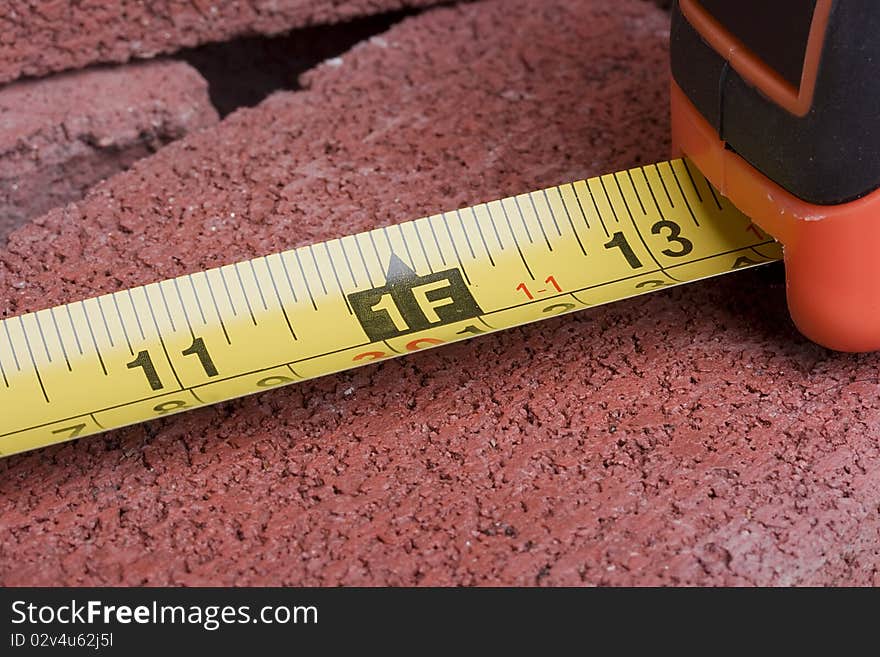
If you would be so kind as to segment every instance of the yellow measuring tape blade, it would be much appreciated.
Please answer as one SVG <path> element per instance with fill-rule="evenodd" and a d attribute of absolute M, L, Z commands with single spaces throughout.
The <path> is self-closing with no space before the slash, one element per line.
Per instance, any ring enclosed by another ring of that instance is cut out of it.
<path fill-rule="evenodd" d="M 691 163 L 676 160 L 474 206 L 16 317 L 0 321 L 0 454 L 7 455 L 80 437 L 534 321 L 780 259 L 779 246 L 713 190 Z"/>

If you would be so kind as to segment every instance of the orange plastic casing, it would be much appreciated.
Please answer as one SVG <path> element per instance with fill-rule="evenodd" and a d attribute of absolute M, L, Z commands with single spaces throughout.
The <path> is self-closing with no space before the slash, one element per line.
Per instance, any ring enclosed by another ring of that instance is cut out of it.
<path fill-rule="evenodd" d="M 795 197 L 758 171 L 736 153 L 730 150 L 677 84 L 673 80 L 671 94 L 673 149 L 676 155 L 686 155 L 725 197 L 784 246 L 788 305 L 792 318 L 801 332 L 813 341 L 832 349 L 849 352 L 880 351 L 880 190 L 852 202 L 831 206 L 810 204 Z"/>

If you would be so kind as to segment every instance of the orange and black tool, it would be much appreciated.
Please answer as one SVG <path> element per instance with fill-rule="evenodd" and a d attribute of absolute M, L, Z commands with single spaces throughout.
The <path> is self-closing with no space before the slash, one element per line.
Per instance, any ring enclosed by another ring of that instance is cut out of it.
<path fill-rule="evenodd" d="M 880 81 L 880 3 L 875 0 L 679 0 L 674 10 L 671 40 L 673 145 L 678 154 L 687 155 L 723 194 L 784 246 L 789 310 L 798 328 L 815 342 L 837 350 L 857 352 L 880 350 Z"/>

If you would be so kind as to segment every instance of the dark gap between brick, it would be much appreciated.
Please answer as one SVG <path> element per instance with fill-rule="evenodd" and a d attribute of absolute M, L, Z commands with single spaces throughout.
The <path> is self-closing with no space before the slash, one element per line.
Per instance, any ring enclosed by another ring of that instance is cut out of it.
<path fill-rule="evenodd" d="M 297 29 L 281 35 L 244 37 L 225 42 L 213 43 L 177 52 L 171 57 L 183 60 L 195 67 L 208 82 L 211 101 L 223 118 L 240 107 L 253 107 L 275 91 L 300 89 L 298 79 L 300 75 L 324 61 L 341 55 L 358 43 L 388 30 L 391 26 L 409 16 L 417 14 L 418 10 L 402 10 L 354 20 L 344 23 Z"/>

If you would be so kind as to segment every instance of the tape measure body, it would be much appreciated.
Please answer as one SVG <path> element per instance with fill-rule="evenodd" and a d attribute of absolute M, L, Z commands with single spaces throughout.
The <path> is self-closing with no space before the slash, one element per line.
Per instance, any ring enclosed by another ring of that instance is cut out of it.
<path fill-rule="evenodd" d="M 474 206 L 3 320 L 0 329 L 0 454 L 7 455 L 175 413 L 553 316 L 780 259 L 779 246 L 713 190 L 704 177 L 685 161 L 676 160 Z"/>

